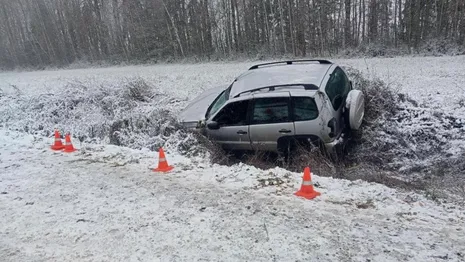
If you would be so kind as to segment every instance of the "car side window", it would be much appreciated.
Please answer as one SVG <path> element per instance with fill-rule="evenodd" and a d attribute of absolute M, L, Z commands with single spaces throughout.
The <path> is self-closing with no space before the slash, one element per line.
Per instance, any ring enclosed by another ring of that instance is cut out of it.
<path fill-rule="evenodd" d="M 260 98 L 254 100 L 254 105 L 252 119 L 252 124 L 266 124 L 286 122 L 290 122 L 289 111 L 289 104 L 290 100 L 289 97 L 272 97 L 270 98 Z"/>
<path fill-rule="evenodd" d="M 317 106 L 314 99 L 309 97 L 294 97 L 292 98 L 293 104 L 293 111 L 294 121 L 305 121 L 312 120 L 317 118 L 319 114 Z"/>
<path fill-rule="evenodd" d="M 347 77 L 341 68 L 337 67 L 331 75 L 326 87 L 325 90 L 335 110 L 339 109 L 350 90 L 350 83 Z"/>
<path fill-rule="evenodd" d="M 240 101 L 231 103 L 225 106 L 213 119 L 213 121 L 217 121 L 220 126 L 236 126 L 247 125 L 247 120 L 248 102 L 250 102 L 246 100 L 244 101 Z"/>

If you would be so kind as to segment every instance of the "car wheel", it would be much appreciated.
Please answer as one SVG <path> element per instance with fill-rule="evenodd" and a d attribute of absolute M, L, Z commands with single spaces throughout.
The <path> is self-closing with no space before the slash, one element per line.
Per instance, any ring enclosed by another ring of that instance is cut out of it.
<path fill-rule="evenodd" d="M 353 90 L 349 92 L 349 93 L 346 100 L 346 110 L 347 110 L 345 115 L 346 119 L 349 124 L 351 130 L 359 130 L 361 126 L 363 120 L 364 114 L 364 108 L 365 106 L 364 97 L 363 93 L 359 90 Z"/>

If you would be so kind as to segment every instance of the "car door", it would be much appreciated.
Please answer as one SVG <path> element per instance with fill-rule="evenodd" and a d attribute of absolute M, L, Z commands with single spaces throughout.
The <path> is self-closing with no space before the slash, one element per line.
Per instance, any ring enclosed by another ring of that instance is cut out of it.
<path fill-rule="evenodd" d="M 288 136 L 293 136 L 295 132 L 294 125 L 291 118 L 290 111 L 290 96 L 289 92 L 281 92 L 274 94 L 269 94 L 271 93 L 254 95 L 254 99 L 252 104 L 249 130 L 253 150 L 277 151 L 278 141 L 281 138 Z"/>
<path fill-rule="evenodd" d="M 296 137 L 309 139 L 313 141 L 318 140 L 321 132 L 321 120 L 317 117 L 319 116 L 319 112 L 317 104 L 314 98 L 303 92 L 298 92 L 294 93 L 291 93 L 291 101 L 294 125 L 295 127 L 295 135 Z"/>
<path fill-rule="evenodd" d="M 338 137 L 342 133 L 344 126 L 343 111 L 344 103 L 350 90 L 350 83 L 347 77 L 344 72 L 340 67 L 336 67 L 335 70 L 331 74 L 325 88 L 325 90 L 328 99 L 331 105 L 332 117 L 329 121 L 329 126 L 333 126 L 332 131 L 334 137 Z"/>
<path fill-rule="evenodd" d="M 220 144 L 223 148 L 231 150 L 252 150 L 249 134 L 248 116 L 247 116 L 249 104 L 249 100 L 243 100 L 241 101 L 231 102 L 223 107 L 219 112 L 212 117 L 212 121 L 217 123 L 219 128 L 215 129 L 211 129 L 207 127 L 207 135 Z"/>

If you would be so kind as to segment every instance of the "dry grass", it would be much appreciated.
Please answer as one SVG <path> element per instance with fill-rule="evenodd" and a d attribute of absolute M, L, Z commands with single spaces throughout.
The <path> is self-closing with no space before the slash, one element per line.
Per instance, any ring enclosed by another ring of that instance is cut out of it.
<path fill-rule="evenodd" d="M 152 87 L 147 84 L 143 79 L 139 78 L 129 82 L 126 86 L 126 95 L 132 99 L 137 101 L 146 102 L 150 101 L 153 97 L 154 96 Z"/>

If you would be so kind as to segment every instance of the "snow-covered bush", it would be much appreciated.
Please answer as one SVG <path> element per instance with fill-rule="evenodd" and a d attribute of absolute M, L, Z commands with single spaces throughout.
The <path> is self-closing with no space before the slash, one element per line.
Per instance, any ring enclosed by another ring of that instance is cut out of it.
<path fill-rule="evenodd" d="M 422 44 L 418 51 L 419 54 L 425 55 L 442 56 L 447 55 L 451 56 L 456 55 L 461 55 L 465 54 L 465 49 L 462 45 L 458 45 L 458 44 L 448 39 L 440 38 L 436 38 L 438 39 L 431 39 Z"/>
<path fill-rule="evenodd" d="M 135 78 L 123 82 L 117 85 L 94 86 L 89 82 L 82 82 L 76 81 L 67 83 L 61 90 L 69 90 L 69 93 L 52 93 L 37 95 L 28 95 L 21 93 L 11 94 L 1 97 L 5 106 L 0 107 L 0 122 L 8 128 L 46 136 L 51 136 L 54 129 L 57 128 L 63 132 L 70 132 L 82 142 L 103 142 L 135 148 L 144 148 L 156 149 L 168 142 L 175 143 L 170 138 L 174 135 L 188 137 L 180 128 L 173 113 L 163 108 L 172 103 L 176 103 L 176 99 L 171 98 L 157 92 L 157 88 L 149 85 L 143 79 Z"/>
<path fill-rule="evenodd" d="M 463 45 L 460 45 L 453 41 L 446 39 L 436 38 L 438 39 L 431 39 L 422 43 L 416 47 L 408 46 L 403 43 L 399 43 L 397 47 L 394 46 L 376 42 L 372 43 L 363 43 L 354 48 L 348 48 L 341 51 L 336 55 L 339 57 L 349 57 L 353 58 L 366 57 L 393 57 L 409 55 L 410 56 L 448 56 L 465 55 L 465 49 Z"/>
<path fill-rule="evenodd" d="M 351 79 L 353 79 L 355 87 L 362 90 L 365 94 L 366 108 L 366 113 L 362 128 L 349 142 L 347 148 L 348 153 L 344 161 L 345 165 L 368 164 L 382 170 L 387 170 L 408 180 L 421 179 L 433 173 L 435 168 L 442 163 L 454 161 L 461 155 L 450 152 L 451 145 L 454 140 L 459 140 L 465 125 L 465 120 L 456 118 L 451 115 L 419 105 L 406 95 L 397 92 L 385 85 L 382 81 L 365 79 L 362 74 L 354 70 L 349 70 Z M 450 172 L 456 172 L 456 169 L 449 169 Z"/>

